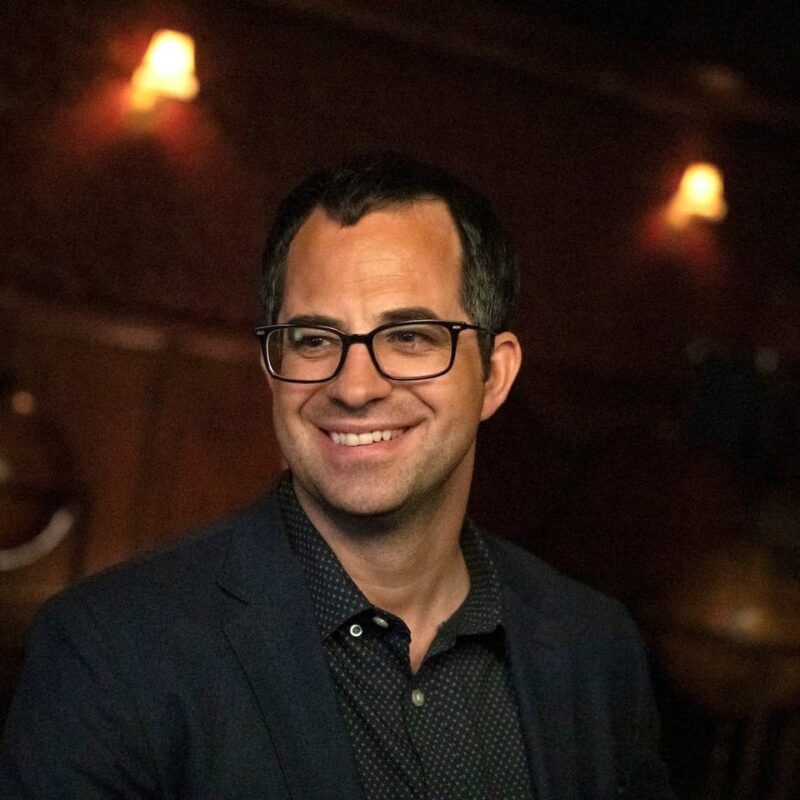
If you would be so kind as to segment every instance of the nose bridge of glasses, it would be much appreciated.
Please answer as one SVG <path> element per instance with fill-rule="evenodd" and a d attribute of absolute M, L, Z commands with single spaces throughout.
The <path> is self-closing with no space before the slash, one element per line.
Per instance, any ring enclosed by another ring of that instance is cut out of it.
<path fill-rule="evenodd" d="M 342 338 L 346 349 L 352 344 L 364 344 L 369 350 L 371 347 L 371 341 L 376 331 L 374 331 L 362 334 L 342 334 Z"/>
<path fill-rule="evenodd" d="M 373 347 L 373 341 L 376 330 L 371 332 L 360 334 L 340 334 L 342 342 L 342 349 L 338 373 L 342 372 L 346 366 L 345 361 L 352 361 L 352 357 L 348 359 L 350 348 L 354 344 L 360 344 L 364 345 L 367 351 L 372 368 L 383 378 L 383 374 Z"/>

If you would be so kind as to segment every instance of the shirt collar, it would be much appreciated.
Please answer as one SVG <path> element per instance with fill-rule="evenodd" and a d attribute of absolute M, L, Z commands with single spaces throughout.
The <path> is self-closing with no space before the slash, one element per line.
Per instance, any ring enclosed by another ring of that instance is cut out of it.
<path fill-rule="evenodd" d="M 461 532 L 460 543 L 470 578 L 470 590 L 465 601 L 445 625 L 453 635 L 463 635 L 488 633 L 502 625 L 501 602 L 501 591 L 497 570 L 482 533 L 471 520 L 466 519 Z"/>
<path fill-rule="evenodd" d="M 290 544 L 299 560 L 307 581 L 315 613 L 322 635 L 326 638 L 355 616 L 368 610 L 377 612 L 346 572 L 329 546 L 311 523 L 298 501 L 293 488 L 291 474 L 286 472 L 277 487 L 277 496 Z M 464 602 L 444 625 L 442 630 L 451 637 L 492 632 L 501 625 L 501 592 L 496 568 L 484 538 L 479 529 L 470 520 L 465 520 L 461 535 L 460 542 L 470 578 L 470 590 Z"/>

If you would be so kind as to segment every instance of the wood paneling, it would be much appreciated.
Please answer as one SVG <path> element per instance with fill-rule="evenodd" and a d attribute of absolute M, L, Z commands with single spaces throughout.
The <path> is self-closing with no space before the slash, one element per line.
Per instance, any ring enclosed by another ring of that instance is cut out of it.
<path fill-rule="evenodd" d="M 272 433 L 267 388 L 259 366 L 255 337 L 194 328 L 110 317 L 25 298 L 7 291 L 2 297 L 3 320 L 13 342 L 9 366 L 20 386 L 34 393 L 41 416 L 62 430 L 74 463 L 74 483 L 81 488 L 85 512 L 73 546 L 78 548 L 77 562 L 60 579 L 42 578 L 51 592 L 65 581 L 109 565 L 174 534 L 253 500 L 277 474 L 280 464 Z"/>

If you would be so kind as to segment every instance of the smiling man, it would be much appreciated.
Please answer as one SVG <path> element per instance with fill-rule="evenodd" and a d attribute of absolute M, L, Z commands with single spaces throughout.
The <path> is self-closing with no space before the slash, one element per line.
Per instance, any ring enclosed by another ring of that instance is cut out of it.
<path fill-rule="evenodd" d="M 521 365 L 520 344 L 508 327 L 518 285 L 516 259 L 486 201 L 448 174 L 396 154 L 380 154 L 310 176 L 283 201 L 267 243 L 264 271 L 265 324 L 258 329 L 278 440 L 289 469 L 275 491 L 260 504 L 155 555 L 92 579 L 49 603 L 32 634 L 27 665 L 8 723 L 0 759 L 0 785 L 8 798 L 318 798 L 326 800 L 639 798 L 646 800 L 671 797 L 655 743 L 655 721 L 640 642 L 626 613 L 617 604 L 561 576 L 528 554 L 479 530 L 465 518 L 479 424 L 503 404 Z"/>

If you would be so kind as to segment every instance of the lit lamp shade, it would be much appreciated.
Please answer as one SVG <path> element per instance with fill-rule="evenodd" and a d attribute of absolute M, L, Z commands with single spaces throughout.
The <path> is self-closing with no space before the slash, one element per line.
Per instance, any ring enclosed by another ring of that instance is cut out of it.
<path fill-rule="evenodd" d="M 176 31 L 168 30 L 159 30 L 153 36 L 141 63 L 134 73 L 131 80 L 132 91 L 131 100 L 133 108 L 139 111 L 146 111 L 151 109 L 159 98 L 168 97 L 186 101 L 192 100 L 198 94 L 199 84 L 195 74 L 194 41 L 190 36 Z"/>
<path fill-rule="evenodd" d="M 695 163 L 687 167 L 681 179 L 678 190 L 670 201 L 666 211 L 667 221 L 672 227 L 683 228 L 691 219 L 701 219 L 714 222 L 722 220 L 727 215 L 727 207 L 724 196 L 724 185 L 721 171 L 711 163 Z"/>

